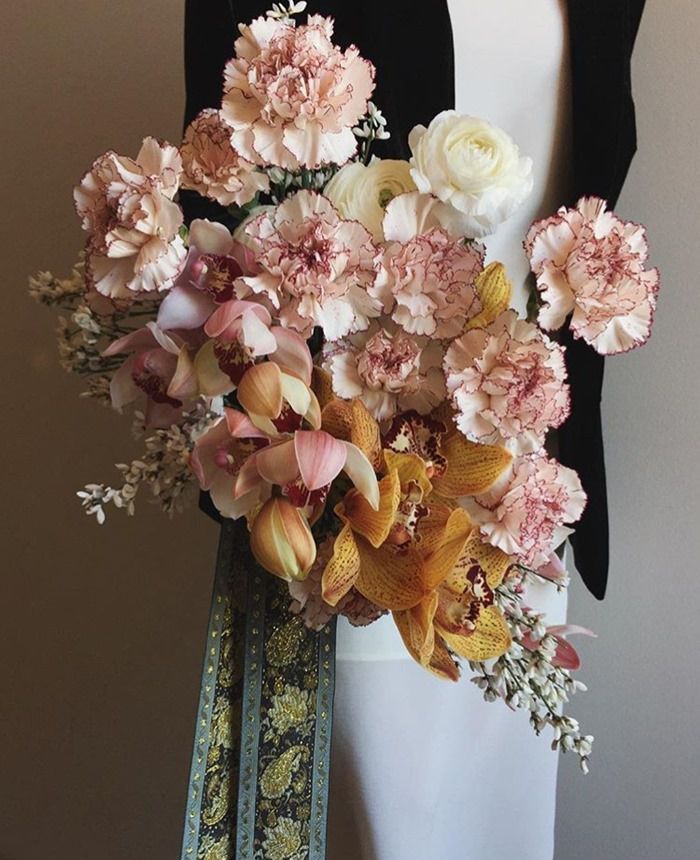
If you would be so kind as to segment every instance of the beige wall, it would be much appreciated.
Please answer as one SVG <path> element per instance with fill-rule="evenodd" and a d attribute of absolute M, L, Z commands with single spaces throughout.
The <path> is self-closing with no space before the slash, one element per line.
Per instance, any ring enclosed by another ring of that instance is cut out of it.
<path fill-rule="evenodd" d="M 88 480 L 113 480 L 112 463 L 137 453 L 130 442 L 128 421 L 77 397 L 81 383 L 57 367 L 51 313 L 30 303 L 23 288 L 27 274 L 40 267 L 68 271 L 82 237 L 71 203 L 71 187 L 98 154 L 108 148 L 134 155 L 145 133 L 178 141 L 183 104 L 182 45 L 182 4 L 166 0 L 102 2 L 95 0 L 29 1 L 3 5 L 2 118 L 9 145 L 0 162 L 3 175 L 3 240 L 6 264 L 3 278 L 4 434 L 2 544 L 3 576 L 0 645 L 4 694 L 0 706 L 0 859 L 5 860 L 170 860 L 178 855 L 195 707 L 217 530 L 201 516 L 182 517 L 171 522 L 148 504 L 134 520 L 115 514 L 102 529 L 83 515 L 73 492 Z"/>
<path fill-rule="evenodd" d="M 52 339 L 53 318 L 24 297 L 25 275 L 39 267 L 68 270 L 81 237 L 70 203 L 70 187 L 101 150 L 135 151 L 146 132 L 176 140 L 182 111 L 181 5 L 161 0 L 119 2 L 26 0 L 4 8 L 2 111 L 9 152 L 1 161 L 3 178 L 5 400 L 2 539 L 3 579 L 0 654 L 5 693 L 0 708 L 0 860 L 168 860 L 177 856 L 202 643 L 217 530 L 201 516 L 168 520 L 146 506 L 134 520 L 114 515 L 102 529 L 84 518 L 72 493 L 85 481 L 112 479 L 111 462 L 129 456 L 128 422 L 78 398 L 79 383 L 58 369 Z M 609 600 L 600 607 L 575 587 L 571 613 L 602 633 L 598 642 L 584 644 L 590 693 L 579 698 L 578 710 L 599 738 L 593 773 L 585 780 L 568 759 L 562 766 L 558 860 L 690 858 L 697 856 L 698 711 L 698 673 L 690 658 L 696 644 L 697 561 L 700 551 L 697 506 L 698 347 L 697 226 L 700 219 L 697 168 L 700 5 L 694 0 L 651 1 L 640 39 L 636 67 L 641 149 L 620 208 L 623 214 L 648 222 L 665 285 L 655 339 L 643 352 L 610 362 L 605 401 L 613 526 L 613 577 Z"/>
<path fill-rule="evenodd" d="M 591 776 L 581 780 L 569 761 L 561 768 L 557 860 L 692 860 L 700 855 L 700 736 L 697 728 L 700 705 L 698 629 L 700 534 L 699 520 L 700 455 L 697 430 L 700 425 L 700 309 L 698 231 L 700 220 L 700 174 L 698 163 L 700 133 L 700 4 L 695 0 L 648 0 L 633 67 L 638 116 L 639 150 L 618 210 L 648 226 L 655 263 L 662 269 L 663 284 L 654 338 L 642 351 L 609 361 L 604 400 L 604 413 L 613 536 L 611 583 L 608 599 L 601 606 L 575 587 L 569 615 L 599 631 L 599 640 L 582 644 L 586 658 L 584 677 L 591 691 L 579 698 L 578 711 L 598 740 Z"/>

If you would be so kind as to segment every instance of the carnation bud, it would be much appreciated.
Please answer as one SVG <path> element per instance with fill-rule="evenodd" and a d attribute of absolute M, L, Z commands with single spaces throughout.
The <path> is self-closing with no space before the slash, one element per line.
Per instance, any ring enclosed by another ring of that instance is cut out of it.
<path fill-rule="evenodd" d="M 266 502 L 255 519 L 251 531 L 251 549 L 257 561 L 269 572 L 287 581 L 304 580 L 308 574 L 316 558 L 316 544 L 305 515 L 285 498 L 273 497 Z"/>

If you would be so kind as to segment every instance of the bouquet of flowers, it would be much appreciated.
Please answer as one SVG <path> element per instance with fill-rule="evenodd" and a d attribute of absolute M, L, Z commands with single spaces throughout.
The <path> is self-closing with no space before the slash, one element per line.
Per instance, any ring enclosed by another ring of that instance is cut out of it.
<path fill-rule="evenodd" d="M 148 487 L 167 513 L 180 508 L 188 488 L 206 490 L 223 518 L 246 520 L 253 555 L 264 569 L 288 583 L 290 610 L 318 629 L 338 613 L 363 626 L 390 612 L 412 658 L 441 678 L 457 680 L 466 660 L 486 698 L 528 710 L 533 729 L 554 728 L 554 748 L 577 753 L 585 771 L 592 741 L 561 708 L 582 684 L 571 677 L 580 660 L 567 638 L 581 627 L 548 627 L 544 616 L 527 606 L 527 583 L 541 577 L 565 588 L 568 576 L 556 552 L 585 508 L 586 496 L 577 475 L 547 453 L 548 434 L 565 422 L 570 408 L 564 350 L 550 334 L 565 325 L 603 355 L 622 352 L 644 343 L 650 334 L 659 280 L 657 270 L 646 270 L 647 246 L 643 228 L 620 220 L 598 199 L 586 199 L 533 226 L 524 243 L 535 276 L 527 320 L 513 311 L 509 275 L 480 243 L 514 212 L 532 189 L 532 163 L 503 131 L 480 119 L 447 111 L 410 133 L 410 162 L 372 158 L 373 141 L 388 137 L 385 119 L 372 102 L 375 68 L 353 47 L 344 50 L 333 44 L 333 20 L 312 14 L 303 25 L 293 18 L 306 4 L 279 6 L 242 29 L 226 71 L 222 107 L 203 111 L 187 129 L 180 147 L 147 137 L 135 159 L 108 152 L 97 159 L 75 190 L 75 204 L 88 238 L 84 254 L 67 280 L 43 272 L 30 283 L 36 299 L 69 313 L 59 326 L 62 365 L 88 379 L 88 395 L 121 411 L 132 406 L 146 452 L 131 464 L 120 464 L 121 486 L 89 485 L 79 494 L 87 512 L 103 523 L 108 503 L 132 513 L 141 487 Z M 218 203 L 220 219 L 185 222 L 177 193 L 185 188 Z"/>

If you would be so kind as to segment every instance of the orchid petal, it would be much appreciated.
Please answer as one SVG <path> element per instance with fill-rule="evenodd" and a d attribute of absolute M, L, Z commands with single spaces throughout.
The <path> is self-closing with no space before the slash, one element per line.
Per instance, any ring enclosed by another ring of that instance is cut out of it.
<path fill-rule="evenodd" d="M 251 415 L 263 416 L 269 419 L 276 419 L 282 411 L 283 405 L 283 375 L 278 366 L 271 361 L 254 366 L 245 373 L 239 385 L 237 394 L 240 405 Z"/>
<path fill-rule="evenodd" d="M 197 375 L 199 391 L 203 395 L 209 397 L 221 396 L 234 390 L 235 386 L 229 376 L 221 370 L 214 352 L 215 342 L 209 340 L 198 352 L 194 361 L 194 367 Z"/>
<path fill-rule="evenodd" d="M 294 436 L 294 447 L 300 474 L 305 485 L 310 492 L 330 485 L 344 467 L 347 456 L 344 444 L 321 430 L 312 431 L 297 431 Z"/>
<path fill-rule="evenodd" d="M 167 395 L 175 399 L 184 400 L 191 398 L 196 397 L 198 393 L 198 379 L 194 364 L 188 350 L 184 347 L 179 353 L 175 372 L 167 389 Z"/>
<path fill-rule="evenodd" d="M 167 293 L 160 306 L 157 317 L 157 324 L 162 330 L 183 329 L 189 330 L 199 328 L 205 323 L 216 306 L 207 294 L 191 287 L 177 286 Z"/>
<path fill-rule="evenodd" d="M 500 610 L 494 605 L 481 610 L 474 631 L 468 634 L 455 634 L 447 632 L 437 625 L 437 630 L 450 649 L 463 658 L 476 662 L 481 662 L 502 656 L 510 647 L 512 641 L 509 628 Z"/>
<path fill-rule="evenodd" d="M 475 285 L 482 307 L 480 314 L 469 321 L 466 328 L 485 327 L 495 320 L 503 312 L 510 308 L 512 295 L 512 283 L 507 277 L 505 268 L 501 262 L 493 262 L 476 278 Z"/>
<path fill-rule="evenodd" d="M 356 543 L 350 526 L 346 524 L 335 539 L 333 556 L 325 568 L 322 578 L 322 595 L 325 602 L 334 607 L 349 592 L 356 582 L 360 567 L 360 558 Z"/>
<path fill-rule="evenodd" d="M 251 438 L 268 439 L 267 435 L 260 430 L 244 413 L 234 409 L 226 408 L 224 414 L 229 434 L 235 438 L 243 438 L 247 439 Z"/>
<path fill-rule="evenodd" d="M 142 392 L 134 382 L 132 372 L 135 361 L 135 357 L 131 355 L 114 374 L 110 383 L 110 392 L 112 405 L 115 410 L 120 411 L 127 405 L 139 397 Z"/>
<path fill-rule="evenodd" d="M 445 456 L 448 465 L 444 474 L 433 479 L 433 487 L 438 494 L 448 498 L 478 495 L 486 492 L 512 463 L 512 456 L 506 449 L 499 446 L 485 445 L 468 441 L 460 432 L 454 432 L 443 438 L 441 445 L 441 453 Z"/>
<path fill-rule="evenodd" d="M 369 600 L 382 608 L 393 611 L 409 609 L 417 605 L 427 595 L 422 576 L 422 560 L 417 550 L 412 547 L 398 553 L 395 548 L 386 544 L 376 550 L 361 537 L 357 536 L 356 540 L 361 562 L 356 584 L 356 588 Z"/>
<path fill-rule="evenodd" d="M 196 219 L 191 222 L 189 233 L 189 245 L 195 247 L 201 254 L 228 255 L 233 246 L 233 239 L 228 229 L 222 224 L 204 219 Z"/>
<path fill-rule="evenodd" d="M 395 470 L 379 482 L 380 500 L 378 510 L 374 510 L 364 496 L 358 492 L 352 490 L 346 494 L 343 504 L 343 513 L 355 532 L 366 538 L 373 547 L 378 548 L 386 541 L 393 526 L 401 498 L 401 485 L 398 475 Z"/>
<path fill-rule="evenodd" d="M 313 394 L 310 389 L 303 381 L 292 375 L 282 372 L 281 375 L 282 395 L 296 415 L 305 416 L 311 407 Z M 271 363 L 271 366 L 277 367 L 277 365 Z"/>
<path fill-rule="evenodd" d="M 266 324 L 255 311 L 249 310 L 243 314 L 241 322 L 243 336 L 242 340 L 244 344 L 251 352 L 256 357 L 264 356 L 274 352 L 277 348 L 277 341 Z"/>
<path fill-rule="evenodd" d="M 299 467 L 296 457 L 294 440 L 290 440 L 277 444 L 271 445 L 257 452 L 255 458 L 258 473 L 262 479 L 274 485 L 285 486 L 295 481 L 299 476 Z"/>
<path fill-rule="evenodd" d="M 469 537 L 473 529 L 473 525 L 467 513 L 462 508 L 457 508 L 450 515 L 446 523 L 442 539 L 437 547 L 425 558 L 424 577 L 426 587 L 431 589 L 436 588 L 450 575 L 463 553 Z"/>
<path fill-rule="evenodd" d="M 346 441 L 342 442 L 346 449 L 346 459 L 344 470 L 357 489 L 364 496 L 375 511 L 379 510 L 380 496 L 378 482 L 374 469 L 366 456 L 356 445 Z"/>
<path fill-rule="evenodd" d="M 301 378 L 307 385 L 311 385 L 313 362 L 309 348 L 305 340 L 295 331 L 281 327 L 273 327 L 271 332 L 276 342 L 276 349 L 271 351 L 270 359 L 285 369 L 290 371 Z"/>
<path fill-rule="evenodd" d="M 145 349 L 150 349 L 158 344 L 150 328 L 144 327 L 128 334 L 114 341 L 102 352 L 102 356 L 109 357 L 120 354 L 124 354 Z"/>

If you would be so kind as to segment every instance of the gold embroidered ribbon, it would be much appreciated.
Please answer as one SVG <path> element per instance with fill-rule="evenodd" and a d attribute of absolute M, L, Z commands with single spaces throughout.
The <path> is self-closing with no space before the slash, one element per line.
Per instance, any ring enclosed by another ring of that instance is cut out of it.
<path fill-rule="evenodd" d="M 318 634 L 306 629 L 299 617 L 290 614 L 288 588 L 256 565 L 249 551 L 247 531 L 241 524 L 225 521 L 221 533 L 189 784 L 182 860 L 325 860 L 335 653 L 335 627 L 331 624 Z"/>

